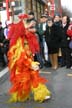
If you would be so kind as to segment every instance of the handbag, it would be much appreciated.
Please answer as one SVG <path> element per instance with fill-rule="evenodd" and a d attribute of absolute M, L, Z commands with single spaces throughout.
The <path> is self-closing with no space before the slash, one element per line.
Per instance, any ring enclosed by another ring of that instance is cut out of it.
<path fill-rule="evenodd" d="M 69 48 L 72 49 L 72 40 L 70 40 L 69 44 Z"/>

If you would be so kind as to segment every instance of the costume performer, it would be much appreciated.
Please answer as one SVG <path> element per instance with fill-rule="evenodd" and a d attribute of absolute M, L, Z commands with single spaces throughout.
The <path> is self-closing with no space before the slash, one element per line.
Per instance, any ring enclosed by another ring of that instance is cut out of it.
<path fill-rule="evenodd" d="M 42 102 L 46 99 L 50 98 L 51 93 L 44 84 L 44 83 L 48 81 L 47 80 L 43 78 L 39 75 L 39 64 L 38 62 L 34 62 L 33 55 L 37 52 L 39 51 L 39 45 L 35 35 L 36 34 L 32 32 L 32 29 L 30 32 L 29 26 L 34 25 L 32 24 L 27 24 L 29 25 L 25 24 L 26 17 L 27 19 L 28 17 L 29 16 L 25 14 L 18 17 L 22 18 L 21 19 L 21 21 L 16 24 L 12 24 L 9 31 L 8 36 L 9 41 L 10 39 L 10 46 L 9 50 L 8 55 L 9 64 L 8 65 L 10 73 L 10 80 L 12 84 L 12 86 L 9 92 L 10 92 L 11 96 L 10 102 L 22 102 L 27 100 L 30 96 L 30 92 L 32 92 L 34 96 L 34 100 L 37 101 Z"/>

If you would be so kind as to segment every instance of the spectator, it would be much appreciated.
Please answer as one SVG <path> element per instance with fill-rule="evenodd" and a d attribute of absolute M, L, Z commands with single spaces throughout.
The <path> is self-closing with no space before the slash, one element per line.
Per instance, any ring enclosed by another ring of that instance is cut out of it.
<path fill-rule="evenodd" d="M 67 32 L 70 22 L 70 18 L 67 16 L 63 16 L 62 20 L 62 24 L 63 32 L 64 36 L 62 42 L 62 60 L 63 58 L 62 62 L 62 66 L 66 66 L 66 68 L 70 68 L 71 66 L 70 61 L 70 57 L 71 49 L 69 47 L 70 38 L 67 34 Z"/>
<path fill-rule="evenodd" d="M 54 25 L 55 25 L 60 29 L 61 33 L 61 39 L 63 35 L 61 28 L 62 30 L 62 22 L 60 13 L 56 12 L 54 16 Z M 61 67 L 62 61 L 62 57 L 61 46 L 61 42 L 59 46 L 58 57 L 58 63 Z"/>
<path fill-rule="evenodd" d="M 5 37 L 4 34 L 4 29 L 2 27 L 2 22 L 0 22 L 0 66 L 3 67 L 7 64 L 5 64 L 4 55 L 4 51 L 3 50 Z"/>
<path fill-rule="evenodd" d="M 58 67 L 58 54 L 59 46 L 59 42 L 61 38 L 61 36 L 60 38 L 61 32 L 58 30 L 60 30 L 59 27 L 57 27 L 54 23 L 53 25 L 53 21 L 51 17 L 49 17 L 47 23 L 47 27 L 45 33 L 45 38 L 48 48 L 48 53 L 50 58 L 51 64 L 53 69 L 57 69 Z"/>
<path fill-rule="evenodd" d="M 41 21 L 38 26 L 38 33 L 40 42 L 41 52 L 42 57 L 45 65 L 47 64 L 47 62 L 45 58 L 44 49 L 45 37 L 44 33 L 45 33 L 47 23 L 47 19 L 48 19 L 47 15 L 43 14 L 43 16 L 42 14 L 40 19 Z"/>

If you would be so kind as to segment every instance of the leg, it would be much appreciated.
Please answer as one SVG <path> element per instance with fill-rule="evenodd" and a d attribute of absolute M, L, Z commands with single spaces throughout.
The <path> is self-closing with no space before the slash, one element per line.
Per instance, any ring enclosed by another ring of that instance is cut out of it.
<path fill-rule="evenodd" d="M 50 59 L 52 67 L 53 69 L 54 66 L 53 55 L 54 54 L 49 54 Z"/>
<path fill-rule="evenodd" d="M 53 54 L 53 57 L 54 69 L 57 69 L 58 67 L 58 54 L 56 53 L 57 54 Z"/>

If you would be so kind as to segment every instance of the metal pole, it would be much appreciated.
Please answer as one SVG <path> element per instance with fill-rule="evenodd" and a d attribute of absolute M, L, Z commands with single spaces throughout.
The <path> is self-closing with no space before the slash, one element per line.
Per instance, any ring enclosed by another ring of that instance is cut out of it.
<path fill-rule="evenodd" d="M 9 0 L 6 0 L 6 6 L 7 16 L 7 20 L 9 20 L 9 9 L 8 4 Z"/>
<path fill-rule="evenodd" d="M 12 22 L 14 22 L 14 8 L 15 7 L 11 6 L 12 16 Z"/>

